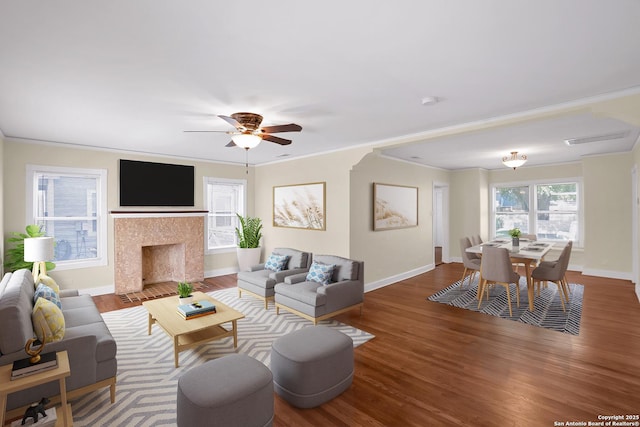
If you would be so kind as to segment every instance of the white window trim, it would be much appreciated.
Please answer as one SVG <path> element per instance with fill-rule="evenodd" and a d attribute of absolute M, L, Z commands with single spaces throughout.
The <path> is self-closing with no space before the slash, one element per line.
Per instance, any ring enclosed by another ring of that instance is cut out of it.
<path fill-rule="evenodd" d="M 205 254 L 219 254 L 236 252 L 237 246 L 233 245 L 211 249 L 209 249 L 208 244 L 209 217 L 208 206 L 208 192 L 207 190 L 208 184 L 215 184 L 219 183 L 228 184 L 239 184 L 243 185 L 244 190 L 242 195 L 245 212 L 238 212 L 242 216 L 246 215 L 247 199 L 247 180 L 243 179 L 217 178 L 205 176 L 203 179 L 203 199 L 207 213 L 205 217 L 205 231 L 204 248 Z"/>
<path fill-rule="evenodd" d="M 584 190 L 583 179 L 580 177 L 566 177 L 564 178 L 506 182 L 494 183 L 489 187 L 490 213 L 490 230 L 491 236 L 496 236 L 495 217 L 496 212 L 495 199 L 495 194 L 496 188 L 505 187 L 530 186 L 530 199 L 529 220 L 530 224 L 536 224 L 535 212 L 537 212 L 535 202 L 535 193 L 532 186 L 538 185 L 555 184 L 572 183 L 574 182 L 578 184 L 578 208 L 579 234 L 580 238 L 573 242 L 573 247 L 583 249 L 585 237 L 584 230 Z"/>
<path fill-rule="evenodd" d="M 34 178 L 36 173 L 51 173 L 61 175 L 75 176 L 79 175 L 94 176 L 99 178 L 100 196 L 97 200 L 96 213 L 96 218 L 98 223 L 97 256 L 98 257 L 84 260 L 75 260 L 55 261 L 56 266 L 55 270 L 61 271 L 66 270 L 104 266 L 108 264 L 108 252 L 107 197 L 107 169 L 94 169 L 40 165 L 27 164 L 26 169 L 26 224 L 35 224 L 34 208 L 37 204 L 36 198 L 38 193 L 37 188 L 38 183 Z"/>

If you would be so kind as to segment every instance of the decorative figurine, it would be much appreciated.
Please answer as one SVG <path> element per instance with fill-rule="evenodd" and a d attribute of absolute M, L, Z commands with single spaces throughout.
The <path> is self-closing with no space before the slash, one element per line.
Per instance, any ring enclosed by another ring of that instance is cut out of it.
<path fill-rule="evenodd" d="M 45 405 L 51 402 L 47 397 L 43 397 L 40 401 L 32 404 L 26 409 L 24 416 L 21 423 L 23 426 L 28 418 L 34 418 L 34 423 L 38 423 L 39 413 L 44 417 L 48 417 L 45 411 Z"/>
<path fill-rule="evenodd" d="M 30 357 L 31 355 L 30 362 L 32 364 L 38 363 L 40 360 L 40 354 L 44 348 L 46 341 L 46 335 L 43 326 L 42 331 L 42 335 L 43 339 L 39 347 L 35 349 L 32 348 L 32 345 L 37 342 L 38 342 L 38 338 L 32 338 L 27 341 L 25 347 L 25 351 Z"/>

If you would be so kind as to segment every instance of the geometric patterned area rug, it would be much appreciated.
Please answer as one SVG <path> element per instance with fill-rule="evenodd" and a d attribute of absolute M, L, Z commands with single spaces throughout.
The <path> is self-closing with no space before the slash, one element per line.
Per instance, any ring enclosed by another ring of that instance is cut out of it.
<path fill-rule="evenodd" d="M 528 310 L 528 297 L 526 279 L 521 276 L 520 283 L 520 307 L 516 307 L 516 285 L 511 283 L 510 288 L 513 316 L 509 316 L 506 289 L 500 285 L 490 287 L 490 293 L 488 302 L 485 295 L 479 309 L 477 296 L 478 290 L 478 274 L 469 287 L 469 279 L 465 279 L 464 288 L 460 288 L 460 280 L 455 283 L 427 298 L 427 300 L 519 322 L 569 334 L 575 335 L 579 334 L 584 286 L 579 284 L 569 284 L 570 291 L 568 304 L 565 302 L 566 312 L 563 311 L 556 283 L 549 282 L 547 287 L 542 287 L 540 295 L 535 297 L 533 313 Z"/>
<path fill-rule="evenodd" d="M 177 381 L 183 373 L 212 359 L 235 353 L 246 354 L 269 366 L 271 346 L 275 339 L 296 330 L 313 325 L 310 321 L 282 310 L 277 317 L 273 303 L 265 310 L 263 301 L 249 296 L 238 297 L 237 287 L 207 293 L 214 298 L 245 314 L 245 318 L 238 321 L 238 349 L 233 349 L 233 337 L 223 338 L 179 353 L 179 368 L 174 367 L 172 341 L 157 324 L 153 324 L 151 336 L 147 334 L 147 310 L 141 306 L 103 313 L 103 317 L 117 343 L 118 370 L 116 388 L 116 404 L 110 404 L 108 389 L 91 393 L 71 402 L 74 426 L 176 426 L 176 403 Z M 318 323 L 339 331 L 351 337 L 356 347 L 375 337 L 371 334 L 334 320 L 327 320 Z M 214 382 L 211 387 L 225 387 Z"/>

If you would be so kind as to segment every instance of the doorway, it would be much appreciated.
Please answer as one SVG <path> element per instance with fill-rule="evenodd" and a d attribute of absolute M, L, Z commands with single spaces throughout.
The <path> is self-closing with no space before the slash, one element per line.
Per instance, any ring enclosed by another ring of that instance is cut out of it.
<path fill-rule="evenodd" d="M 442 263 L 449 263 L 449 210 L 449 188 L 447 184 L 434 183 L 433 188 L 433 214 L 432 212 L 433 241 L 434 265 L 438 265 Z"/>

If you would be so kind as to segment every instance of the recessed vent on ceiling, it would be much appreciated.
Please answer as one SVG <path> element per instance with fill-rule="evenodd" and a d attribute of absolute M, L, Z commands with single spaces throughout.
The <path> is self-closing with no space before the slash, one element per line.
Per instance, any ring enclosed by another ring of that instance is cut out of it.
<path fill-rule="evenodd" d="M 577 138 L 567 139 L 565 141 L 566 144 L 570 146 L 588 143 L 605 141 L 624 138 L 629 135 L 629 131 L 619 132 L 613 133 L 594 136 Z"/>

